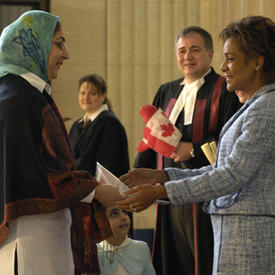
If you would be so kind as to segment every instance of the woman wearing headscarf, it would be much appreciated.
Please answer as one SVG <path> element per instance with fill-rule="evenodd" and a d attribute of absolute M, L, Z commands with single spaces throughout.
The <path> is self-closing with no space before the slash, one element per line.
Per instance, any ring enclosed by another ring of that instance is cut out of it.
<path fill-rule="evenodd" d="M 140 211 L 146 208 L 158 198 L 167 198 L 175 207 L 187 203 L 205 201 L 204 209 L 210 214 L 214 233 L 214 252 L 213 275 L 243 274 L 256 275 L 262 274 L 273 275 L 275 270 L 275 175 L 274 171 L 275 163 L 275 31 L 275 24 L 271 19 L 260 16 L 251 16 L 230 24 L 224 28 L 220 35 L 224 45 L 223 50 L 224 60 L 221 67 L 226 79 L 228 91 L 236 91 L 240 101 L 245 104 L 225 125 L 220 134 L 219 139 L 217 159 L 213 167 L 209 166 L 194 170 L 182 170 L 170 168 L 163 170 L 151 170 L 137 169 L 121 177 L 130 187 L 138 186 L 125 193 L 132 196 L 117 205 L 128 211 Z"/>
<path fill-rule="evenodd" d="M 25 13 L 13 23 L 5 28 L 0 38 L 0 197 L 0 274 L 18 274 L 22 275 L 47 274 L 69 275 L 87 272 L 94 274 L 99 274 L 95 243 L 110 236 L 111 232 L 102 205 L 106 206 L 114 203 L 120 196 L 117 190 L 113 187 L 100 185 L 92 178 L 88 172 L 76 171 L 68 136 L 61 116 L 51 96 L 50 82 L 57 77 L 60 68 L 65 60 L 69 58 L 65 45 L 65 37 L 58 17 L 42 11 L 30 11 Z M 105 193 L 108 192 L 108 201 Z"/>

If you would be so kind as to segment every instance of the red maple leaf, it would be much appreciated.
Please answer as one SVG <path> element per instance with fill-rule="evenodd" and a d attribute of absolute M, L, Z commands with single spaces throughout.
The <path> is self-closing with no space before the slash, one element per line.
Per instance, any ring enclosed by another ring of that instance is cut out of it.
<path fill-rule="evenodd" d="M 174 129 L 172 124 L 170 123 L 166 123 L 168 124 L 164 124 L 160 125 L 160 126 L 162 130 L 163 131 L 161 135 L 164 137 L 171 136 L 175 130 Z"/>

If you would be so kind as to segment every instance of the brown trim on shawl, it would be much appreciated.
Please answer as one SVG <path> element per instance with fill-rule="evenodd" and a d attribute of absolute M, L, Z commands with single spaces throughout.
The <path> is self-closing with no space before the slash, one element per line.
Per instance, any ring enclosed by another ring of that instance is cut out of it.
<path fill-rule="evenodd" d="M 78 204 L 73 207 L 72 215 L 73 219 L 72 228 L 72 244 L 74 260 L 76 270 L 76 274 L 81 274 L 81 272 L 85 272 L 95 274 L 99 274 L 99 268 L 97 256 L 97 248 L 96 243 L 108 238 L 112 237 L 112 234 L 108 219 L 106 217 L 105 212 L 105 208 L 95 201 L 94 201 L 92 205 L 86 203 L 82 203 Z"/>
<path fill-rule="evenodd" d="M 43 129 L 43 138 L 45 147 L 44 156 L 45 163 L 47 167 L 49 184 L 55 197 L 69 204 L 74 204 L 70 207 L 72 216 L 72 226 L 71 230 L 72 236 L 72 246 L 75 268 L 75 274 L 80 274 L 84 272 L 95 274 L 99 274 L 99 266 L 97 258 L 97 248 L 96 243 L 112 236 L 111 229 L 103 207 L 95 200 L 91 204 L 78 202 L 94 190 L 98 184 L 96 180 L 86 171 L 73 171 L 75 167 L 70 144 L 63 120 L 55 104 L 52 99 L 48 94 L 44 94 L 52 108 L 48 106 L 44 107 L 43 112 L 43 117 L 45 121 L 45 126 Z M 55 114 L 59 123 L 56 123 Z M 54 143 L 54 148 L 51 147 Z"/>

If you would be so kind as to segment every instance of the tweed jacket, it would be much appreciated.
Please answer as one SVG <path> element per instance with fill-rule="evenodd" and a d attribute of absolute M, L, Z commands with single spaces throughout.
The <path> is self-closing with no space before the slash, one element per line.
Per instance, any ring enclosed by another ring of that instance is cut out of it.
<path fill-rule="evenodd" d="M 226 215 L 232 214 L 264 216 L 275 217 L 275 172 L 274 174 L 275 163 L 275 82 L 259 89 L 227 123 L 223 128 L 220 134 L 219 140 L 217 161 L 213 167 L 209 166 L 194 170 L 180 170 L 173 168 L 169 168 L 165 169 L 169 177 L 170 181 L 165 184 L 165 188 L 171 203 L 176 206 L 191 202 L 206 201 L 211 201 L 205 205 L 208 213 Z"/>

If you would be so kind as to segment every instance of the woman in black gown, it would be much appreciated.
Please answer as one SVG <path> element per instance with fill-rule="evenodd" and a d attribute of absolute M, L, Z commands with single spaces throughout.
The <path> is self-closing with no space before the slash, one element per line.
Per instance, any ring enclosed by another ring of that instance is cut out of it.
<path fill-rule="evenodd" d="M 83 117 L 74 122 L 70 131 L 70 137 L 76 164 L 78 169 L 89 171 L 94 177 L 96 169 L 96 162 L 98 162 L 118 177 L 129 171 L 129 164 L 128 145 L 126 133 L 123 126 L 115 115 L 110 109 L 110 105 L 107 101 L 107 89 L 105 80 L 100 76 L 96 74 L 93 74 L 82 77 L 79 81 L 79 104 L 81 108 L 85 113 Z"/>

